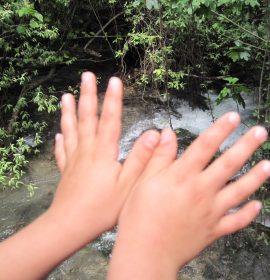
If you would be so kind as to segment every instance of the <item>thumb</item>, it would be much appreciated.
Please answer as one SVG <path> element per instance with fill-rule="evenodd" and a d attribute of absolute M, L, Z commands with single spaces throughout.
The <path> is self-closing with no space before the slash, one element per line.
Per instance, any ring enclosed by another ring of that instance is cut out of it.
<path fill-rule="evenodd" d="M 135 184 L 140 176 L 144 171 L 155 150 L 159 143 L 160 138 L 160 134 L 156 131 L 152 130 L 149 130 L 142 135 L 135 143 L 129 155 L 124 164 L 120 177 L 120 185 L 126 189 L 128 193 Z"/>
<path fill-rule="evenodd" d="M 55 137 L 55 150 L 54 150 L 56 162 L 60 172 L 62 174 L 65 168 L 66 162 L 66 155 L 64 147 L 64 138 L 62 134 L 58 133 Z"/>

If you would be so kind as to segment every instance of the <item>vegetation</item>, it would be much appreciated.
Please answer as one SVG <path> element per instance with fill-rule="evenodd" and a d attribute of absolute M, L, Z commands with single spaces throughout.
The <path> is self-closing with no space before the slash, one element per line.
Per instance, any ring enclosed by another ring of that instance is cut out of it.
<path fill-rule="evenodd" d="M 181 98 L 187 98 L 195 104 L 201 93 L 214 89 L 219 92 L 217 103 L 232 97 L 239 106 L 245 106 L 243 94 L 253 94 L 258 105 L 254 115 L 257 121 L 269 128 L 270 116 L 270 89 L 269 85 L 270 61 L 270 0 L 264 0 L 145 0 L 124 1 L 108 0 L 93 1 L 89 0 L 50 0 L 46 1 L 32 0 L 0 0 L 0 68 L 1 72 L 0 87 L 0 106 L 1 110 L 0 127 L 0 184 L 5 187 L 16 188 L 24 184 L 22 179 L 30 156 L 38 153 L 48 124 L 44 116 L 55 113 L 59 109 L 58 89 L 48 85 L 48 81 L 53 78 L 61 67 L 84 61 L 95 63 L 113 59 L 118 66 L 126 83 L 132 83 L 146 99 L 150 88 L 155 90 L 158 99 L 162 100 L 170 110 L 170 99 L 172 95 Z M 263 157 L 269 158 L 270 144 L 269 140 L 255 155 L 252 163 Z M 265 186 L 259 195 L 264 199 L 265 211 L 270 209 L 269 194 Z M 28 185 L 29 192 L 33 192 L 33 185 Z"/>

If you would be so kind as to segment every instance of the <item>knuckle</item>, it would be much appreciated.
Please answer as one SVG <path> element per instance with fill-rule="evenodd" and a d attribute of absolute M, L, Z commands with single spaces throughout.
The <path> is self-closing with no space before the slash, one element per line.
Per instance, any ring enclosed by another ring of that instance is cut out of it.
<path fill-rule="evenodd" d="M 208 237 L 208 239 L 211 243 L 215 240 L 221 237 L 222 236 L 220 228 L 219 229 L 218 225 L 215 225 L 210 233 Z"/>
<path fill-rule="evenodd" d="M 192 200 L 194 201 L 195 205 L 202 207 L 202 209 L 206 209 L 205 210 L 206 215 L 208 215 L 211 208 L 210 209 L 209 201 L 212 197 L 212 193 L 211 191 L 206 189 L 203 183 L 202 185 L 197 184 L 198 187 L 193 188 L 192 192 L 191 190 Z M 193 182 L 192 184 L 194 184 Z"/>
<path fill-rule="evenodd" d="M 242 214 L 241 216 L 236 219 L 234 219 L 233 226 L 233 232 L 237 231 L 245 227 L 248 223 L 248 221 L 247 216 Z"/>
<path fill-rule="evenodd" d="M 229 153 L 231 154 L 223 155 L 225 156 L 221 158 L 221 163 L 222 169 L 225 171 L 223 172 L 228 172 L 232 171 L 239 165 L 237 159 L 237 157 L 233 154 Z"/>
<path fill-rule="evenodd" d="M 219 233 L 216 228 L 216 226 L 212 226 L 212 228 L 211 226 L 207 235 L 207 239 L 206 239 L 208 244 L 212 243 L 214 241 L 219 238 Z"/>
<path fill-rule="evenodd" d="M 239 204 L 249 195 L 246 189 L 244 189 L 240 186 L 235 185 L 234 187 L 233 185 L 233 197 L 232 195 L 231 199 L 233 203 L 233 205 L 237 205 Z"/>
<path fill-rule="evenodd" d="M 204 135 L 199 138 L 200 144 L 202 148 L 202 149 L 207 150 L 212 149 L 216 144 L 215 138 L 210 134 L 205 134 L 207 135 Z"/>
<path fill-rule="evenodd" d="M 107 111 L 103 112 L 102 116 L 102 120 L 106 123 L 110 123 L 114 121 L 115 117 L 115 113 L 114 112 L 110 110 L 105 110 Z"/>

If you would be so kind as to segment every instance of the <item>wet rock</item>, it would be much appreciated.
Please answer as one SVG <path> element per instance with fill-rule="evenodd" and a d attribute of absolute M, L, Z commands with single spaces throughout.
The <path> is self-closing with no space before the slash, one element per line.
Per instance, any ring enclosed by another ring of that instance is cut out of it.
<path fill-rule="evenodd" d="M 175 130 L 177 137 L 178 145 L 178 149 L 181 151 L 185 150 L 197 137 L 198 136 L 192 133 L 186 129 L 180 128 L 179 128 Z"/>
<path fill-rule="evenodd" d="M 106 257 L 110 257 L 112 252 L 112 251 L 116 238 L 117 229 L 115 228 L 114 230 L 108 231 L 104 233 L 93 242 L 93 247 L 97 249 L 98 251 L 102 253 L 102 255 Z"/>
<path fill-rule="evenodd" d="M 83 280 L 87 280 L 91 279 L 98 280 L 102 280 L 106 279 L 106 275 L 108 266 L 108 259 L 103 256 L 96 250 L 90 245 L 88 245 L 73 256 L 69 259 L 64 262 L 53 272 L 47 277 L 47 280 L 59 280 L 57 279 L 66 280 L 72 280 L 76 279 Z"/>
<path fill-rule="evenodd" d="M 46 210 L 50 204 L 57 184 L 59 179 L 59 174 L 54 161 L 48 160 L 48 155 L 43 155 L 45 156 L 34 160 L 31 162 L 28 174 L 25 180 L 36 184 L 37 189 L 36 189 L 33 197 L 30 197 L 26 189 L 4 190 L 0 190 L 0 197 L 1 201 L 0 208 L 0 240 L 4 240 L 32 221 Z M 52 280 L 69 280 L 78 279 L 82 280 L 86 279 L 105 280 L 108 264 L 108 258 L 104 256 L 96 249 L 92 245 L 88 245 L 58 267 L 45 279 Z"/>

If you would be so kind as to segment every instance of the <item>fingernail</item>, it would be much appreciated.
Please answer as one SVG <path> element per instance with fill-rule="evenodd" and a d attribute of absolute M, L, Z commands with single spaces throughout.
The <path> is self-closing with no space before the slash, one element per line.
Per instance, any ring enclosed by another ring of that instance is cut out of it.
<path fill-rule="evenodd" d="M 170 142 L 171 140 L 171 129 L 167 128 L 168 129 L 164 129 L 161 134 L 161 144 L 166 144 Z"/>
<path fill-rule="evenodd" d="M 257 212 L 259 212 L 262 208 L 262 203 L 260 201 L 256 201 L 254 206 Z"/>
<path fill-rule="evenodd" d="M 254 135 L 256 139 L 260 141 L 260 142 L 264 142 L 266 140 L 267 136 L 267 132 L 265 128 L 261 127 L 257 127 L 255 131 L 255 135 Z"/>
<path fill-rule="evenodd" d="M 147 136 L 145 140 L 145 142 L 146 146 L 152 149 L 158 144 L 158 140 L 159 138 L 157 136 L 157 132 L 153 131 L 149 131 Z"/>
<path fill-rule="evenodd" d="M 69 94 L 64 94 L 61 99 L 62 106 L 63 105 L 64 105 L 68 103 L 69 101 Z"/>
<path fill-rule="evenodd" d="M 229 113 L 228 119 L 231 124 L 238 125 L 240 122 L 240 118 L 239 114 L 235 112 L 230 112 L 232 113 Z"/>
<path fill-rule="evenodd" d="M 55 140 L 56 142 L 60 140 L 61 136 L 60 132 L 59 134 L 58 132 L 55 136 Z"/>
<path fill-rule="evenodd" d="M 262 168 L 265 173 L 269 175 L 270 175 L 270 161 L 266 161 L 265 163 L 264 161 Z"/>
<path fill-rule="evenodd" d="M 81 78 L 81 82 L 84 83 L 88 82 L 92 79 L 93 75 L 93 73 L 89 72 L 84 72 L 83 74 L 82 72 Z"/>
<path fill-rule="evenodd" d="M 109 82 L 108 86 L 111 87 L 113 87 L 119 84 L 119 79 L 116 77 L 111 77 L 109 81 Z"/>

